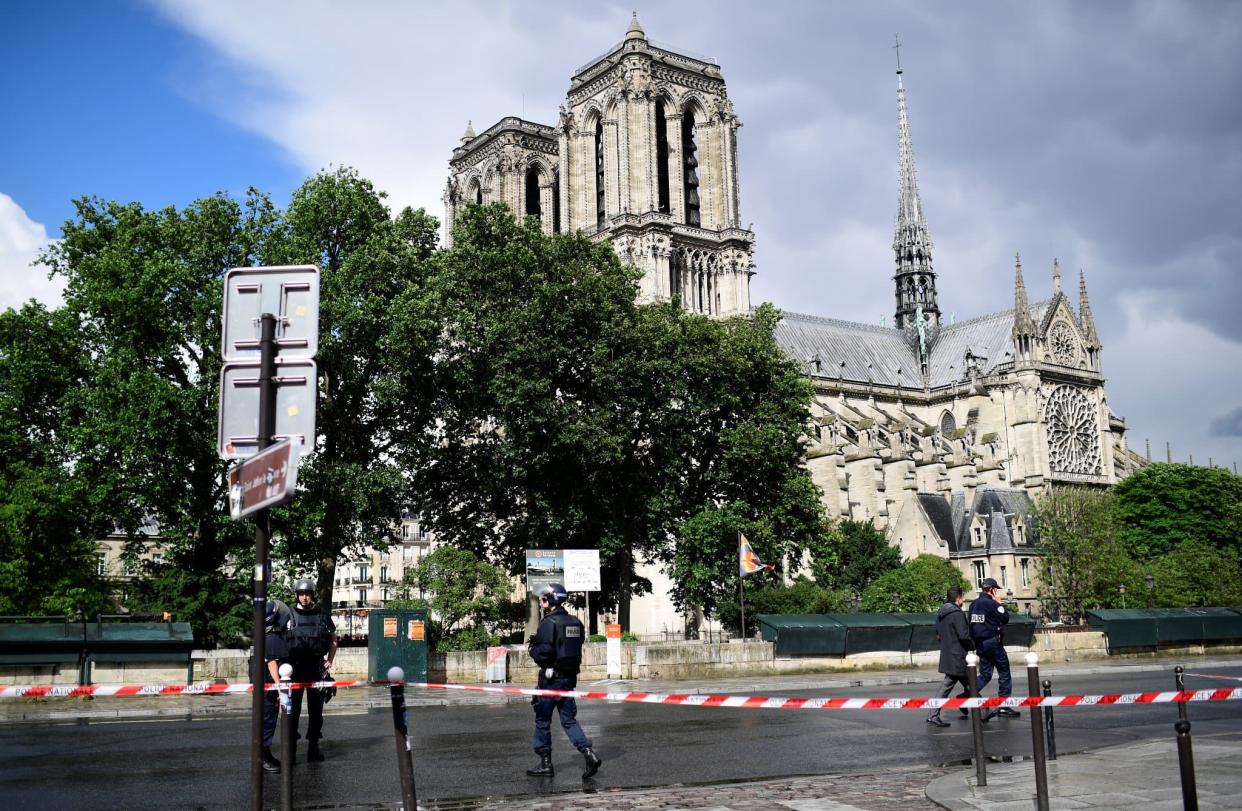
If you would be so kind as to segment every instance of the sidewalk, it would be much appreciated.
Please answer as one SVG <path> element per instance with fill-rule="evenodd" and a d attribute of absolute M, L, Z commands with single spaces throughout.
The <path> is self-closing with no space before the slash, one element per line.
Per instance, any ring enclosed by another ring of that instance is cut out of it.
<path fill-rule="evenodd" d="M 1173 733 L 1166 739 L 1113 747 L 1064 757 L 1047 763 L 1050 809 L 1104 809 L 1156 811 L 1183 809 L 1177 749 Z M 928 783 L 926 797 L 950 811 L 1024 811 L 1035 808 L 1034 766 L 1032 761 L 987 765 L 987 787 L 977 787 L 974 768 L 954 771 Z M 1200 809 L 1237 809 L 1242 807 L 1242 731 L 1192 738 L 1197 795 Z"/>
<path fill-rule="evenodd" d="M 249 693 L 226 695 L 163 696 L 25 699 L 0 699 L 0 724 L 158 718 L 214 718 L 246 715 L 252 710 Z M 698 694 L 768 694 L 878 686 L 938 684 L 942 677 L 930 667 L 854 673 L 803 674 L 784 676 L 686 680 L 612 680 L 581 683 L 578 689 L 623 692 Z M 1242 656 L 1201 660 L 1171 657 L 1136 662 L 1132 660 L 1052 664 L 1042 666 L 1041 675 L 1055 679 L 1059 675 L 1087 675 L 1126 672 L 1170 672 L 1176 664 L 1187 663 L 1191 669 L 1205 669 L 1217 666 L 1239 666 Z M 528 702 L 525 697 L 462 691 L 434 691 L 406 688 L 408 706 L 484 705 Z M 391 706 L 387 687 L 358 687 L 341 689 L 325 710 L 325 714 L 356 713 Z M 926 690 L 913 689 L 910 696 L 926 695 Z"/>

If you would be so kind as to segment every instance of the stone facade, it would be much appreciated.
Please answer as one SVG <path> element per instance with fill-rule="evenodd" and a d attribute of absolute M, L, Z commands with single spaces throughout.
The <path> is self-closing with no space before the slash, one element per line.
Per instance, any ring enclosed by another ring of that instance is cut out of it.
<path fill-rule="evenodd" d="M 692 56 L 649 42 L 635 16 L 622 42 L 575 72 L 555 127 L 508 116 L 478 135 L 469 126 L 452 155 L 445 195 L 446 244 L 451 244 L 453 224 L 465 205 L 502 202 L 518 215 L 536 217 L 547 233 L 578 230 L 611 243 L 621 258 L 644 272 L 637 293 L 640 302 L 680 300 L 686 309 L 718 318 L 750 312 L 749 282 L 753 272 L 753 233 L 741 226 L 737 157 L 737 129 L 742 125 L 732 108 L 719 66 L 710 58 Z"/>
<path fill-rule="evenodd" d="M 1032 498 L 1054 483 L 1109 486 L 1145 462 L 1126 447 L 1124 420 L 1111 413 L 1104 384 L 1101 342 L 1094 325 L 1085 278 L 1080 271 L 1077 310 L 1062 289 L 1059 262 L 1053 261 L 1050 298 L 1031 304 L 1028 299 L 1020 258 L 1014 263 L 1014 308 L 947 325 L 940 318 L 930 234 L 917 187 L 904 87 L 898 70 L 899 166 L 900 187 L 894 240 L 896 313 L 893 328 L 789 313 L 778 327 L 777 339 L 816 387 L 807 463 L 830 515 L 874 523 L 908 557 L 922 553 L 940 554 L 954 561 L 975 587 L 983 577 L 1011 580 L 1015 599 L 1028 609 L 1035 593 L 1029 556 L 1038 553 L 1032 538 L 1016 557 L 1012 541 L 996 546 L 988 539 L 1023 532 Z M 988 538 L 975 545 L 968 539 L 985 530 Z M 987 510 L 981 510 L 984 491 L 992 493 Z"/>

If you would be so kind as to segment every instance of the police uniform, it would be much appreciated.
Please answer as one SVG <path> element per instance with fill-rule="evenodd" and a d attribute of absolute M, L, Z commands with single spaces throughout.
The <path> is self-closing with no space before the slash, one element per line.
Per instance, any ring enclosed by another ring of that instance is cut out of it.
<path fill-rule="evenodd" d="M 289 661 L 293 670 L 291 679 L 295 682 L 314 682 L 323 680 L 325 676 L 324 659 L 328 653 L 336 629 L 329 615 L 316 607 L 304 607 L 296 603 L 292 608 L 292 619 L 288 631 Z M 324 694 L 317 688 L 297 688 L 292 691 L 292 706 L 291 715 L 295 741 L 301 738 L 298 730 L 303 694 L 307 694 L 309 720 L 306 736 L 310 744 L 309 758 L 318 760 L 318 741 L 322 736 Z"/>
<path fill-rule="evenodd" d="M 584 637 L 584 628 L 581 622 L 558 605 L 543 618 L 529 647 L 530 656 L 540 668 L 538 684 L 540 689 L 571 690 L 575 688 L 580 667 Z M 532 701 L 535 714 L 534 751 L 542 756 L 551 753 L 551 720 L 554 709 L 559 713 L 561 724 L 573 745 L 582 753 L 593 745 L 576 719 L 576 703 L 574 699 L 537 696 Z"/>
<path fill-rule="evenodd" d="M 264 684 L 275 683 L 267 663 L 276 662 L 278 666 L 287 661 L 288 651 L 286 633 L 290 620 L 290 609 L 282 601 L 270 601 L 265 624 L 265 656 L 263 666 Z M 279 693 L 275 690 L 265 690 L 263 704 L 264 710 L 262 744 L 269 770 L 273 771 L 279 769 L 279 762 L 270 756 L 270 748 L 279 719 Z"/>
<path fill-rule="evenodd" d="M 1003 642 L 1003 628 L 1009 621 L 1009 613 L 986 589 L 970 604 L 970 631 L 979 657 L 978 686 L 980 695 L 990 681 L 995 670 L 998 675 L 998 696 L 1005 697 L 1011 696 L 1012 682 L 1009 661 Z M 1016 711 L 1003 707 L 997 714 L 1009 716 L 1017 715 Z M 998 587 L 994 580 L 989 578 L 984 580 L 984 586 Z"/>

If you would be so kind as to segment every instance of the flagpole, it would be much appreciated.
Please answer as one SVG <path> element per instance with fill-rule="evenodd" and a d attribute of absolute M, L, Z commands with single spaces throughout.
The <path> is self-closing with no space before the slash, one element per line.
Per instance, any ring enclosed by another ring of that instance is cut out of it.
<path fill-rule="evenodd" d="M 741 633 L 743 644 L 746 640 L 745 613 L 744 602 L 744 576 L 739 559 L 739 564 L 738 568 L 739 574 L 739 602 L 741 614 Z M 742 537 L 742 533 L 738 529 L 738 540 L 739 554 L 741 549 Z"/>

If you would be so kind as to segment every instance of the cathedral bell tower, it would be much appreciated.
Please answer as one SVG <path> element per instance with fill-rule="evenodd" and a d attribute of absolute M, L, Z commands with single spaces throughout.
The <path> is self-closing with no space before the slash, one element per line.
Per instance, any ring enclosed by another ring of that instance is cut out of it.
<path fill-rule="evenodd" d="M 896 264 L 894 279 L 896 300 L 895 326 L 903 331 L 926 369 L 931 348 L 939 334 L 941 317 L 936 294 L 935 275 L 932 265 L 932 242 L 922 208 L 919 194 L 902 77 L 903 72 L 898 61 L 897 90 L 899 121 L 899 197 L 893 242 Z"/>
<path fill-rule="evenodd" d="M 635 14 L 622 42 L 574 73 L 557 127 L 559 142 L 561 211 L 567 212 L 567 226 L 610 241 L 622 259 L 644 271 L 637 297 L 644 302 L 679 299 L 687 310 L 718 317 L 749 313 L 753 233 L 740 225 L 736 132 L 741 125 L 729 100 L 719 66 L 710 57 L 694 56 L 649 42 Z"/>

